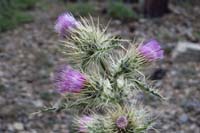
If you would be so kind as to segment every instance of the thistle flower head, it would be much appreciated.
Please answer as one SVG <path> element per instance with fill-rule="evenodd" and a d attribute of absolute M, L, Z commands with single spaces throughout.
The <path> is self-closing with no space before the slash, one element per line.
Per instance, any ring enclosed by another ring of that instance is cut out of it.
<path fill-rule="evenodd" d="M 123 106 L 123 107 L 119 105 L 116 108 L 108 110 L 108 113 L 106 115 L 108 116 L 107 119 L 111 119 L 113 123 L 112 130 L 116 132 L 120 132 L 123 131 L 127 133 L 131 133 L 140 131 L 141 132 L 145 130 L 151 126 L 151 123 L 149 123 L 150 119 L 149 121 L 147 113 L 146 111 L 142 109 L 132 105 L 130 106 Z"/>
<path fill-rule="evenodd" d="M 102 61 L 105 62 L 107 61 L 107 57 L 109 57 L 112 53 L 114 49 L 120 47 L 121 45 L 119 42 L 122 40 L 114 38 L 115 37 L 110 34 L 106 33 L 107 27 L 103 28 L 101 27 L 99 23 L 95 26 L 93 19 L 89 20 L 82 18 L 78 27 L 74 29 L 67 41 L 64 41 L 64 45 L 62 47 L 61 51 L 67 56 L 69 61 L 74 64 L 82 67 L 84 71 L 89 70 L 86 72 L 91 72 L 91 69 L 98 68 L 101 66 Z"/>
<path fill-rule="evenodd" d="M 81 133 L 96 133 L 98 130 L 98 133 L 119 133 L 123 132 L 130 133 L 139 133 L 143 132 L 149 128 L 151 127 L 152 121 L 153 120 L 148 119 L 146 112 L 147 114 L 147 112 L 142 109 L 138 109 L 132 107 L 134 106 L 129 107 L 125 106 L 119 106 L 121 105 L 115 106 L 114 105 L 109 108 L 106 109 L 104 114 L 97 114 L 93 112 L 92 115 L 80 117 L 77 119 L 76 120 L 74 124 L 75 124 L 77 128 L 75 128 L 75 130 Z"/>
<path fill-rule="evenodd" d="M 127 127 L 128 123 L 127 117 L 125 116 L 121 116 L 117 118 L 116 123 L 117 127 L 123 129 Z"/>
<path fill-rule="evenodd" d="M 162 50 L 158 41 L 154 40 L 151 40 L 149 41 L 143 45 L 139 47 L 139 53 L 143 56 L 149 61 L 154 61 L 158 59 L 162 59 L 164 55 L 163 54 L 164 51 Z"/>
<path fill-rule="evenodd" d="M 79 132 L 84 133 L 88 133 L 89 131 L 88 127 L 92 125 L 90 124 L 92 124 L 94 119 L 93 118 L 92 116 L 86 116 L 86 115 L 82 117 L 78 120 L 79 130 Z"/>
<path fill-rule="evenodd" d="M 55 26 L 55 31 L 60 34 L 60 36 L 64 37 L 66 35 L 70 32 L 72 28 L 75 28 L 78 24 L 78 23 L 74 17 L 69 13 L 64 13 L 60 15 L 57 20 Z"/>
<path fill-rule="evenodd" d="M 68 92 L 77 93 L 81 91 L 83 89 L 86 82 L 86 79 L 84 75 L 78 71 L 75 70 L 70 67 L 65 65 L 60 68 L 56 74 L 55 79 L 55 84 L 57 88 L 58 92 L 63 93 Z"/>

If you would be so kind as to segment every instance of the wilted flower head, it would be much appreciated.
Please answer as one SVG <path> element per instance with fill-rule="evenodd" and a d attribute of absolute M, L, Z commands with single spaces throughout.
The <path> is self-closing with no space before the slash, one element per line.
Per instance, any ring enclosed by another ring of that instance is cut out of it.
<path fill-rule="evenodd" d="M 159 59 L 162 59 L 164 55 L 163 56 L 164 51 L 162 50 L 160 45 L 159 42 L 158 42 L 155 40 L 151 40 L 149 41 L 143 45 L 139 47 L 139 53 L 147 59 L 147 60 L 152 61 Z"/>
<path fill-rule="evenodd" d="M 128 123 L 127 117 L 125 116 L 121 116 L 117 118 L 116 123 L 117 127 L 123 129 L 127 127 Z"/>
<path fill-rule="evenodd" d="M 74 17 L 69 13 L 64 13 L 60 15 L 57 20 L 55 26 L 55 31 L 61 35 L 62 36 L 68 35 L 67 34 L 71 29 L 76 27 L 78 24 L 78 23 Z"/>
<path fill-rule="evenodd" d="M 83 89 L 86 82 L 86 79 L 84 75 L 78 71 L 73 69 L 70 67 L 65 65 L 60 68 L 56 74 L 55 79 L 55 84 L 57 88 L 58 92 L 62 93 L 69 92 L 77 93 L 81 91 L 81 89 Z"/>
<path fill-rule="evenodd" d="M 92 125 L 93 119 L 93 117 L 89 116 L 85 116 L 81 117 L 78 121 L 79 128 L 79 132 L 84 133 L 88 133 L 89 129 L 88 131 L 88 125 L 89 127 L 91 123 Z"/>

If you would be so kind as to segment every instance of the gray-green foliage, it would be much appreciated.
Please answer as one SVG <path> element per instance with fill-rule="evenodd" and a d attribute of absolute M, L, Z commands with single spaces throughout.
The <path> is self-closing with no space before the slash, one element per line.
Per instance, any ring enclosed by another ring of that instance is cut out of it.
<path fill-rule="evenodd" d="M 87 2 L 78 2 L 76 3 L 68 3 L 66 7 L 68 8 L 66 9 L 75 15 L 80 16 L 85 16 L 91 14 L 93 14 L 95 10 L 94 4 L 93 6 L 91 3 Z"/>
<path fill-rule="evenodd" d="M 4 31 L 10 29 L 11 29 L 22 23 L 24 23 L 29 22 L 33 20 L 32 16 L 29 15 L 25 10 L 33 7 L 37 1 L 38 0 L 1 0 L 0 3 L 0 31 Z"/>
<path fill-rule="evenodd" d="M 128 20 L 137 18 L 137 16 L 135 12 L 129 7 L 124 4 L 123 2 L 118 2 L 118 1 L 116 2 L 110 2 L 108 8 L 108 14 L 112 17 L 118 19 L 124 20 Z"/>

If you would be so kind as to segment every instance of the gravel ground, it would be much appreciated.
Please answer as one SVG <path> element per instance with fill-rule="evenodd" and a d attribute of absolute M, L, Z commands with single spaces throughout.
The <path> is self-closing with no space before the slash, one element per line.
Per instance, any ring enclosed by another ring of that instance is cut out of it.
<path fill-rule="evenodd" d="M 68 121 L 70 118 L 66 113 L 52 114 L 44 114 L 33 117 L 31 114 L 44 106 L 48 106 L 56 102 L 59 97 L 59 95 L 55 93 L 51 82 L 52 72 L 55 66 L 61 61 L 61 55 L 57 52 L 56 47 L 58 43 L 58 38 L 53 29 L 56 16 L 64 10 L 63 5 L 55 4 L 49 4 L 48 9 L 43 9 L 43 10 L 36 8 L 32 13 L 35 17 L 34 22 L 20 26 L 13 30 L 5 32 L 0 34 L 0 114 L 0 133 L 68 133 Z M 179 62 L 170 58 L 178 40 L 185 40 L 199 43 L 199 37 L 195 33 L 200 30 L 200 25 L 197 16 L 200 16 L 200 7 L 196 6 L 186 10 L 180 7 L 174 7 L 172 4 L 172 13 L 165 16 L 159 19 L 148 20 L 146 19 L 140 19 L 137 21 L 126 24 L 124 24 L 117 20 L 112 21 L 109 31 L 111 31 L 122 36 L 128 36 L 128 38 L 133 38 L 133 36 L 145 37 L 147 38 L 156 37 L 161 40 L 166 51 L 166 58 L 162 61 L 152 65 L 150 73 L 152 73 L 152 79 L 159 79 L 155 84 L 160 90 L 162 94 L 168 100 L 161 102 L 155 98 L 147 96 L 143 97 L 143 102 L 153 109 L 158 116 L 157 122 L 155 126 L 157 132 L 166 133 L 200 133 L 200 125 L 199 121 L 200 117 L 200 62 L 188 61 L 188 60 Z M 107 20 L 106 16 L 102 21 Z"/>

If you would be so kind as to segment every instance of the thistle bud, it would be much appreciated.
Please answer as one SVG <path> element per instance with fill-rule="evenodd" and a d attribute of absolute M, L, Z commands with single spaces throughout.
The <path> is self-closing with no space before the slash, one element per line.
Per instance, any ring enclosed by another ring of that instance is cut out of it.
<path fill-rule="evenodd" d="M 121 116 L 117 118 L 119 119 L 116 120 L 116 123 L 117 127 L 123 129 L 127 127 L 128 123 L 127 117 L 125 116 Z"/>

